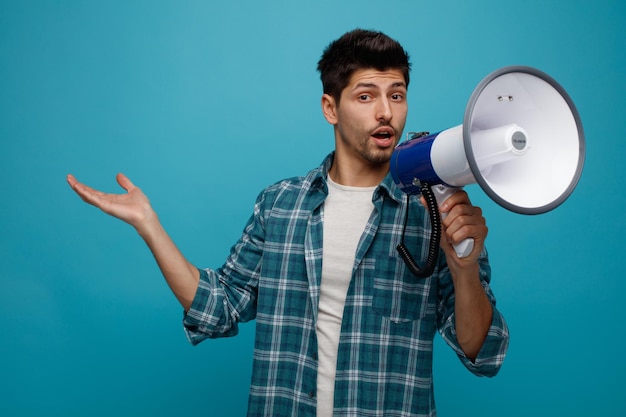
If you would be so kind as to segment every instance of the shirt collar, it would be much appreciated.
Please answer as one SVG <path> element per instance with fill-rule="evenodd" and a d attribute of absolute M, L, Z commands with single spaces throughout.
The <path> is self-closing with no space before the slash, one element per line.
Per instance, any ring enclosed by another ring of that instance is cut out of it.
<path fill-rule="evenodd" d="M 327 155 L 319 167 L 311 171 L 308 176 L 308 179 L 311 185 L 311 189 L 321 190 L 325 193 L 327 193 L 327 177 L 334 158 L 335 153 L 334 151 Z M 381 198 L 386 194 L 392 199 L 399 203 L 401 203 L 405 197 L 405 193 L 395 184 L 390 173 L 387 174 L 374 193 L 374 200 Z"/>

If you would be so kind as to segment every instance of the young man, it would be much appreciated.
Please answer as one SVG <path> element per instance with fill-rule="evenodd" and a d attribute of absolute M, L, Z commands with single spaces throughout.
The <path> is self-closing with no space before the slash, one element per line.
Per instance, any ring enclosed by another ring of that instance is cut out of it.
<path fill-rule="evenodd" d="M 259 196 L 244 232 L 221 269 L 197 269 L 183 257 L 161 226 L 145 195 L 122 174 L 116 178 L 127 194 L 114 195 L 97 192 L 68 175 L 68 183 L 87 202 L 133 225 L 152 251 L 170 287 L 185 309 L 184 326 L 191 343 L 237 334 L 238 323 L 256 319 L 256 334 L 249 406 L 250 416 L 357 416 L 370 415 L 435 416 L 432 374 L 433 339 L 437 329 L 469 370 L 479 375 L 494 376 L 500 368 L 508 345 L 508 330 L 489 287 L 490 273 L 484 242 L 488 231 L 480 209 L 471 205 L 466 192 L 457 192 L 439 208 L 448 215 L 443 222 L 442 255 L 433 275 L 421 280 L 411 274 L 396 253 L 406 209 L 411 210 L 405 240 L 419 254 L 428 244 L 429 224 L 425 210 L 413 196 L 409 209 L 406 197 L 388 175 L 390 155 L 402 135 L 407 113 L 407 91 L 410 65 L 408 55 L 398 43 L 380 32 L 353 30 L 329 45 L 318 64 L 324 90 L 321 102 L 324 117 L 334 127 L 335 151 L 306 176 L 285 180 L 268 187 Z M 468 238 L 475 239 L 474 249 L 468 257 L 458 259 L 451 244 Z"/>

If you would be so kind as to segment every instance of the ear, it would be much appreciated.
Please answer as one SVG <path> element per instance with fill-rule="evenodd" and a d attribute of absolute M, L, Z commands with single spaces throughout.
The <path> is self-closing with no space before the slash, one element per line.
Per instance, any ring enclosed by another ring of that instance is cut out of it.
<path fill-rule="evenodd" d="M 336 125 L 338 121 L 337 116 L 337 107 L 335 99 L 331 95 L 327 94 L 323 94 L 321 101 L 321 105 L 323 114 L 326 120 L 332 125 Z"/>

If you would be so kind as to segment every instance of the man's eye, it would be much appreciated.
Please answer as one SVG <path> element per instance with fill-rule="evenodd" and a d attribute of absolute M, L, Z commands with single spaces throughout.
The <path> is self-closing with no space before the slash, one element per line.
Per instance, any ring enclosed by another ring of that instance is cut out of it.
<path fill-rule="evenodd" d="M 405 97 L 401 94 L 393 94 L 392 97 L 393 100 L 401 100 Z"/>

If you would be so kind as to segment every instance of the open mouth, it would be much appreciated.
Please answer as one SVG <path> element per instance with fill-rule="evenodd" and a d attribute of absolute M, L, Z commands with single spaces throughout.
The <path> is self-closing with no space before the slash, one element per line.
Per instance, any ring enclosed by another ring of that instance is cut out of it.
<path fill-rule="evenodd" d="M 377 133 L 374 133 L 372 136 L 377 139 L 381 140 L 390 139 L 392 135 L 388 132 L 381 132 Z"/>
<path fill-rule="evenodd" d="M 384 127 L 378 129 L 373 132 L 371 136 L 379 147 L 388 147 L 394 144 L 394 141 L 395 133 L 392 127 Z"/>

